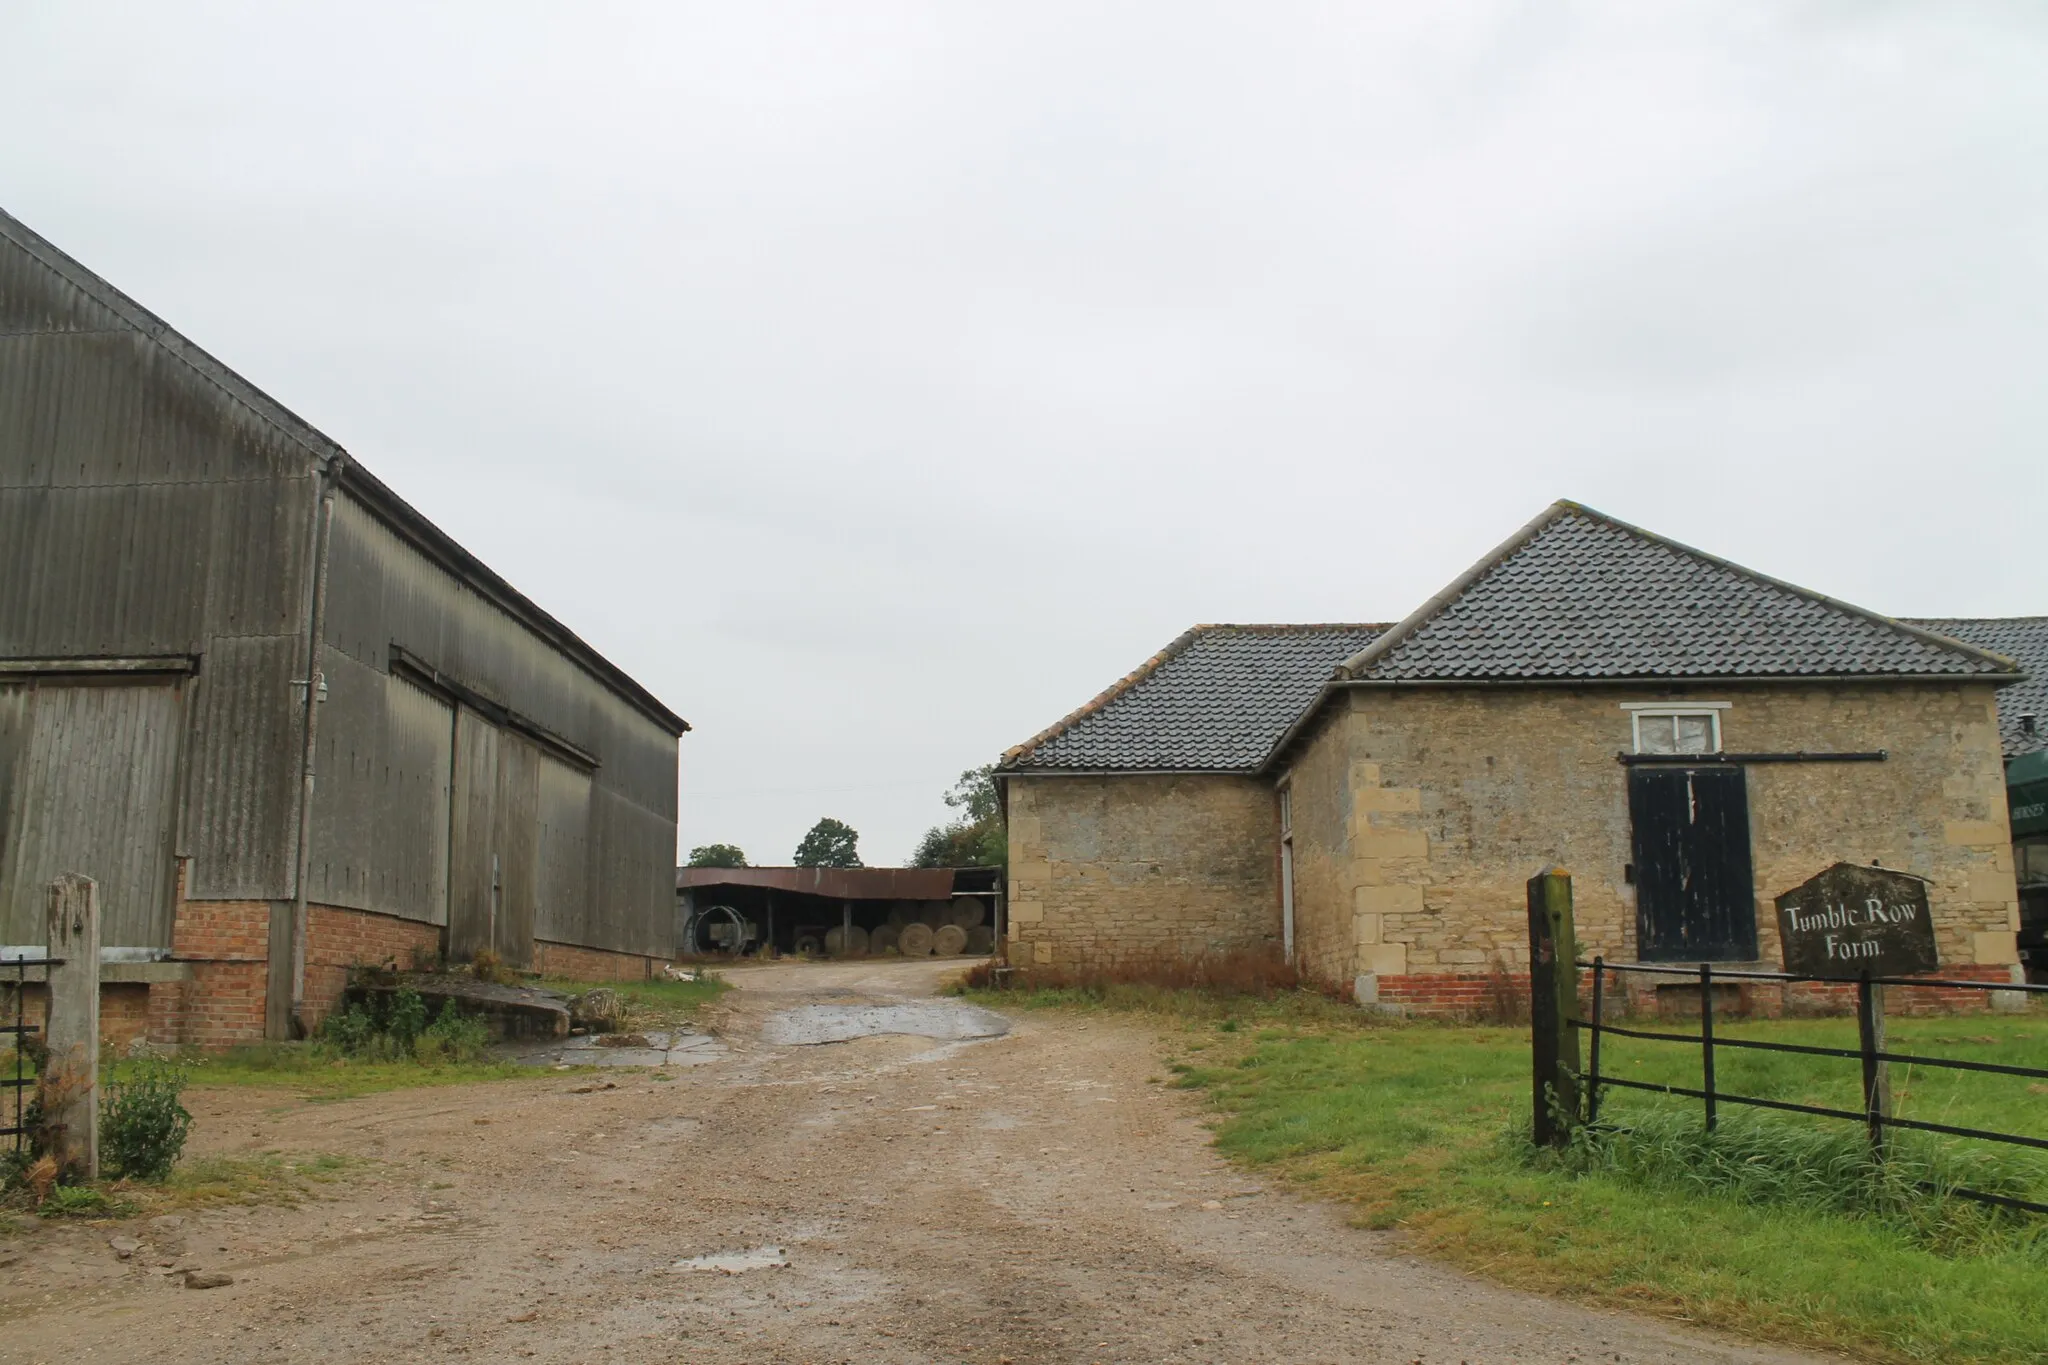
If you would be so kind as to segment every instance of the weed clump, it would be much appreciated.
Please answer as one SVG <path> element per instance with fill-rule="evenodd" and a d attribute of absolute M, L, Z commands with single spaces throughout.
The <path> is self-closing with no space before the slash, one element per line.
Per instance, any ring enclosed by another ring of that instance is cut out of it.
<path fill-rule="evenodd" d="M 318 1042 L 347 1059 L 376 1062 L 413 1061 L 425 1064 L 470 1062 L 482 1056 L 489 1042 L 488 1028 L 480 1018 L 463 1014 L 452 999 L 445 1002 L 439 1015 L 429 1024 L 424 998 L 408 985 L 394 991 L 373 994 L 366 1003 L 355 1003 L 329 1016 L 322 1024 Z"/>
<path fill-rule="evenodd" d="M 180 1100 L 187 1081 L 183 1068 L 162 1060 L 149 1059 L 137 1063 L 126 1079 L 107 1086 L 101 1114 L 101 1156 L 111 1175 L 131 1180 L 161 1182 L 167 1178 L 184 1149 L 194 1119 Z"/>

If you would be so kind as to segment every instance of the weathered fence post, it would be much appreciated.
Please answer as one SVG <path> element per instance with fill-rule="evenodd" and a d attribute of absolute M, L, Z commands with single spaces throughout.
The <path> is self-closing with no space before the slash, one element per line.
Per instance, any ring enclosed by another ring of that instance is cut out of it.
<path fill-rule="evenodd" d="M 1863 1098 L 1870 1145 L 1874 1159 L 1881 1161 L 1885 1159 L 1888 1136 L 1884 1121 L 1892 1116 L 1889 1064 L 1878 1059 L 1886 1047 L 1884 1006 L 1885 988 L 1872 982 L 1870 972 L 1865 970 L 1858 983 L 1857 1007 L 1863 1078 Z"/>
<path fill-rule="evenodd" d="M 99 961 L 101 932 L 96 882 L 72 872 L 58 877 L 48 887 L 47 945 L 49 956 L 45 1037 L 47 1052 L 39 1088 L 48 1151 L 65 1177 L 91 1179 L 98 1176 Z"/>
<path fill-rule="evenodd" d="M 1579 1115 L 1580 1038 L 1578 1026 L 1571 1022 L 1576 1010 L 1576 954 L 1570 876 L 1565 869 L 1553 867 L 1528 880 L 1527 903 L 1530 937 L 1530 972 L 1533 1080 L 1533 1140 L 1540 1145 L 1564 1146 Z"/>

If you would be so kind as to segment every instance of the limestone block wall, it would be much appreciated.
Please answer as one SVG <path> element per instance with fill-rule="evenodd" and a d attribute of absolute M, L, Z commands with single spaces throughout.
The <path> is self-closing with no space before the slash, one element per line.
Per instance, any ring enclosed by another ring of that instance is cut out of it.
<path fill-rule="evenodd" d="M 1018 966 L 1095 966 L 1162 958 L 1187 959 L 1244 949 L 1277 950 L 1280 933 L 1277 812 L 1271 784 L 1251 776 L 1206 775 L 1008 778 L 1009 889 L 1007 955 Z"/>
<path fill-rule="evenodd" d="M 1747 769 L 1760 954 L 1774 963 L 1778 955 L 1773 898 L 1834 861 L 1873 861 L 1927 878 L 1943 965 L 2001 967 L 2014 961 L 2018 912 L 1991 686 L 1982 684 L 1696 688 L 1687 694 L 1647 689 L 1356 689 L 1338 700 L 1296 753 L 1290 769 L 1296 860 L 1297 940 L 1304 970 L 1325 980 L 1527 970 L 1524 882 L 1538 869 L 1557 862 L 1573 872 L 1578 933 L 1585 951 L 1631 961 L 1636 937 L 1634 890 L 1623 874 L 1632 857 L 1626 770 L 1615 758 L 1633 747 L 1630 717 L 1621 702 L 1722 700 L 1723 747 L 1732 752 L 1889 751 L 1881 764 L 1754 764 Z"/>

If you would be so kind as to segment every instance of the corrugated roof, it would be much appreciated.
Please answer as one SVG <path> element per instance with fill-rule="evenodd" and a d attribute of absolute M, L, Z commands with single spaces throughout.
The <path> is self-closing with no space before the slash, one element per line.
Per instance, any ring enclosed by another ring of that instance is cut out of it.
<path fill-rule="evenodd" d="M 189 369 L 237 407 L 280 433 L 319 466 L 338 465 L 346 471 L 339 486 L 439 565 L 569 657 L 649 717 L 680 735 L 691 727 L 635 679 L 481 561 L 382 482 L 332 440 L 80 262 L 0 208 L 0 238 L 98 305 L 113 320 L 133 331 Z"/>
<path fill-rule="evenodd" d="M 1409 618 L 1345 663 L 1344 674 L 1352 679 L 1399 682 L 1787 678 L 1841 676 L 2001 676 L 2015 672 L 2011 661 L 1731 564 L 1574 503 L 1559 502 Z"/>
<path fill-rule="evenodd" d="M 756 887 L 842 899 L 937 900 L 951 897 L 956 877 L 953 869 L 877 868 L 817 868 L 792 866 L 733 868 L 679 867 L 675 873 L 678 890 L 722 886 Z"/>
<path fill-rule="evenodd" d="M 1252 771 L 1263 760 L 1271 746 L 1316 696 L 1337 665 L 1387 628 L 1383 624 L 1326 624 L 1318 625 L 1206 625 L 1193 628 L 1097 698 L 1002 757 L 1002 770 L 1161 771 Z"/>
<path fill-rule="evenodd" d="M 2001 738 L 2007 758 L 2048 748 L 2048 673 L 2048 617 L 1915 619 L 1908 623 L 2014 660 L 2029 675 L 2022 681 L 2005 685 L 1997 694 Z M 2021 730 L 2020 716 L 2035 716 L 2035 733 L 2028 735 Z"/>

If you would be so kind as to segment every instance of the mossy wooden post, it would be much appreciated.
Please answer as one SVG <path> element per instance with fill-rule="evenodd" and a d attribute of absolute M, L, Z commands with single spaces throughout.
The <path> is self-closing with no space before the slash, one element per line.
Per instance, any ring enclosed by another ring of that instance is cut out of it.
<path fill-rule="evenodd" d="M 48 1053 L 38 1086 L 48 1150 L 66 1179 L 93 1179 L 98 1177 L 98 1142 L 99 962 L 101 933 L 96 882 L 79 874 L 65 874 L 49 884 L 47 901 L 48 995 L 45 1035 Z"/>
<path fill-rule="evenodd" d="M 1526 886 L 1530 943 L 1530 970 L 1533 1082 L 1533 1140 L 1540 1145 L 1563 1146 L 1579 1114 L 1580 1043 L 1578 1026 L 1570 1022 L 1576 1010 L 1576 956 L 1570 876 L 1565 869 L 1552 867 L 1530 879 Z"/>

